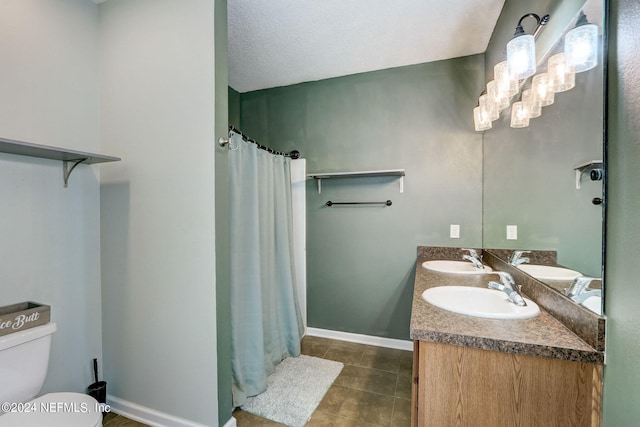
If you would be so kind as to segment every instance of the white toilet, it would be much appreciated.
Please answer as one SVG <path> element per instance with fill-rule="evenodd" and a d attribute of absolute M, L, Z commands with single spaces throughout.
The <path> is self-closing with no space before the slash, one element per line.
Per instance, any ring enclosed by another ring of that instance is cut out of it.
<path fill-rule="evenodd" d="M 57 329 L 55 322 L 0 337 L 0 406 L 0 427 L 102 427 L 102 414 L 97 401 L 90 396 L 80 393 L 50 393 L 33 400 L 41 390 L 47 373 L 52 335 Z"/>

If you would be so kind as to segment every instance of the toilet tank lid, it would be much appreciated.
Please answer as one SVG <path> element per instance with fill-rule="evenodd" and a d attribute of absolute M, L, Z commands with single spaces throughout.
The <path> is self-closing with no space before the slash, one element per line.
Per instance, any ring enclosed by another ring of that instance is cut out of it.
<path fill-rule="evenodd" d="M 7 349 L 14 346 L 22 344 L 26 342 L 34 340 L 53 333 L 58 329 L 55 323 L 47 323 L 47 324 L 8 334 L 0 337 L 0 351 Z"/>

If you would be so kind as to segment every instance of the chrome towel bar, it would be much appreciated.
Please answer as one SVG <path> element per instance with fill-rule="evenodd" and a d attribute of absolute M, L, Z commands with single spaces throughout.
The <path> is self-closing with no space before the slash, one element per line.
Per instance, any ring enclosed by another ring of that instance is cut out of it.
<path fill-rule="evenodd" d="M 326 201 L 325 205 L 330 207 L 336 205 L 382 205 L 389 206 L 393 205 L 391 200 L 386 200 L 388 201 L 382 201 L 378 202 L 374 201 L 368 202 L 340 202 Z"/>

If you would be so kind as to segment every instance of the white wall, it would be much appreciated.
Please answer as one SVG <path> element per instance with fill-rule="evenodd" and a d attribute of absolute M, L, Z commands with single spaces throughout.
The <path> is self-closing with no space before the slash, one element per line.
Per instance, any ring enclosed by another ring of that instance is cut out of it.
<path fill-rule="evenodd" d="M 61 162 L 0 153 L 0 306 L 30 300 L 52 305 L 52 319 L 59 327 L 54 335 L 48 375 L 43 391 L 83 391 L 92 382 L 91 359 L 101 357 L 100 234 L 98 168 L 107 166 L 79 166 L 71 176 L 68 189 L 63 187 Z M 99 153 L 98 121 L 97 34 L 97 5 L 85 0 L 1 0 L 0 5 L 0 137 Z"/>
<path fill-rule="evenodd" d="M 295 269 L 295 275 L 297 286 L 297 293 L 299 306 L 305 331 L 307 326 L 307 297 L 306 292 L 307 288 L 306 277 L 306 187 L 306 159 L 291 160 L 292 211 L 293 209 L 293 238 Z"/>
<path fill-rule="evenodd" d="M 102 213 L 103 327 L 105 370 L 110 394 L 121 399 L 205 425 L 217 425 L 214 193 L 214 8 L 212 0 L 111 0 L 99 6 L 101 69 L 101 138 L 103 151 L 123 157 L 123 162 L 102 171 L 101 200 Z"/>

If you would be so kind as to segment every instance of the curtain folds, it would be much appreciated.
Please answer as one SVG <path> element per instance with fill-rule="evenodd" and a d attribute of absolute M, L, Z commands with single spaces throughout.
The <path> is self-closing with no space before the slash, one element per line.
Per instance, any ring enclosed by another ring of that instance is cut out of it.
<path fill-rule="evenodd" d="M 248 397 L 256 395 L 266 390 L 267 379 L 280 361 L 289 356 L 299 356 L 303 327 L 297 296 L 293 252 L 290 158 L 273 155 L 242 139 L 240 135 L 232 133 L 230 137 L 229 165 L 230 183 L 231 289 L 231 312 L 233 395 L 234 408 L 243 405 Z"/>

